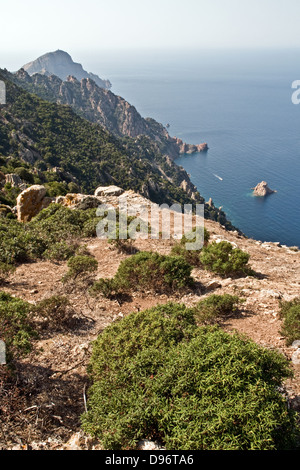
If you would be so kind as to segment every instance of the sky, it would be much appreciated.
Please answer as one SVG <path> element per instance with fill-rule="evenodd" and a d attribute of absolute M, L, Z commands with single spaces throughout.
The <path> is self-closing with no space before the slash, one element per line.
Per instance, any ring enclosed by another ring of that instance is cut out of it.
<path fill-rule="evenodd" d="M 1 33 L 2 43 L 0 49 L 0 67 L 6 67 L 11 70 L 14 63 L 17 69 L 25 63 L 47 52 L 62 49 L 67 51 L 72 55 L 79 55 L 84 52 L 137 49 L 171 49 L 175 50 L 198 49 L 300 48 L 300 30 L 299 26 L 300 10 L 300 0 L 83 0 L 0 0 Z"/>

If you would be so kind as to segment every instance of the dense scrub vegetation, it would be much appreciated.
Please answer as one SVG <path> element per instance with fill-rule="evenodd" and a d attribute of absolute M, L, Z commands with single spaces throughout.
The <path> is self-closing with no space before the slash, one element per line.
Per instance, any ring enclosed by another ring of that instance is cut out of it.
<path fill-rule="evenodd" d="M 30 351 L 32 338 L 37 336 L 29 319 L 30 305 L 29 303 L 4 292 L 0 292 L 0 325 L 1 339 L 6 343 L 7 362 L 11 361 L 13 357 L 17 357 L 22 354 L 26 354 Z"/>
<path fill-rule="evenodd" d="M 195 244 L 199 240 L 202 242 L 203 246 L 207 246 L 209 242 L 210 238 L 210 234 L 204 226 L 203 235 L 199 228 L 194 228 L 191 232 L 183 236 L 180 241 L 173 246 L 171 251 L 171 255 L 176 256 L 181 256 L 190 264 L 195 267 L 200 266 L 200 254 L 203 249 L 194 249 L 192 250 L 188 249 L 190 244 Z"/>
<path fill-rule="evenodd" d="M 89 237 L 96 236 L 96 228 L 97 224 L 103 217 L 96 217 L 96 209 L 90 209 L 85 211 L 67 208 L 57 204 L 52 204 L 47 208 L 42 211 L 27 224 L 23 224 L 14 219 L 0 217 L 0 262 L 4 266 L 8 267 L 24 262 L 41 258 L 60 261 L 64 261 L 75 255 L 78 250 L 80 251 L 79 240 L 85 237 Z"/>
<path fill-rule="evenodd" d="M 203 300 L 199 301 L 194 310 L 197 320 L 204 324 L 214 324 L 221 320 L 227 319 L 233 315 L 235 315 L 238 310 L 239 305 L 243 303 L 243 299 L 241 299 L 237 296 L 234 296 L 229 294 L 219 295 L 213 294 Z"/>
<path fill-rule="evenodd" d="M 290 301 L 280 301 L 280 316 L 283 321 L 282 333 L 286 338 L 287 345 L 292 345 L 294 341 L 299 340 L 300 336 L 300 297 Z"/>
<path fill-rule="evenodd" d="M 84 431 L 99 438 L 106 449 L 123 449 L 134 448 L 140 439 L 158 439 L 167 449 L 178 450 L 270 450 L 291 449 L 295 446 L 296 428 L 295 414 L 287 408 L 286 402 L 278 389 L 283 379 L 291 375 L 286 359 L 276 352 L 267 350 L 237 334 L 229 335 L 217 327 L 197 326 L 193 310 L 178 304 L 169 304 L 132 314 L 108 327 L 95 341 L 89 371 L 93 383 L 89 391 L 88 410 L 82 417 Z"/>
<path fill-rule="evenodd" d="M 114 294 L 128 293 L 134 291 L 147 291 L 152 290 L 155 292 L 170 292 L 181 291 L 193 286 L 193 279 L 191 276 L 192 267 L 181 257 L 162 255 L 151 252 L 141 252 L 127 258 L 121 262 L 117 272 L 113 279 L 101 279 L 95 282 L 90 291 L 93 294 L 101 293 L 108 297 Z"/>
<path fill-rule="evenodd" d="M 214 242 L 203 248 L 200 254 L 200 262 L 205 268 L 222 276 L 225 276 L 241 274 L 252 273 L 248 265 L 250 255 L 237 248 L 234 248 L 230 242 L 222 241 L 219 243 Z"/>

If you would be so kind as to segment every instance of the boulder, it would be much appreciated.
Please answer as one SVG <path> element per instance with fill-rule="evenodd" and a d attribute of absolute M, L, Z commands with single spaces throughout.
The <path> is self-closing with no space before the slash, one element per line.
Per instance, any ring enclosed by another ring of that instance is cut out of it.
<path fill-rule="evenodd" d="M 113 185 L 112 186 L 100 187 L 98 187 L 95 191 L 94 195 L 97 196 L 118 196 L 122 195 L 125 191 L 121 188 Z"/>
<path fill-rule="evenodd" d="M 217 289 L 222 288 L 222 284 L 218 281 L 217 280 L 213 280 L 206 286 L 206 290 L 210 291 L 213 290 Z"/>
<path fill-rule="evenodd" d="M 92 208 L 97 208 L 101 203 L 101 201 L 95 196 L 87 195 L 76 193 L 70 193 L 65 196 L 61 196 L 57 197 L 55 202 L 71 209 L 77 209 L 86 210 Z"/>
<path fill-rule="evenodd" d="M 17 215 L 18 221 L 23 222 L 27 222 L 31 220 L 35 216 L 43 209 L 49 206 L 52 201 L 52 198 L 46 197 L 46 188 L 41 185 L 33 185 L 23 191 L 17 198 Z"/>
<path fill-rule="evenodd" d="M 251 189 L 254 191 L 254 195 L 260 197 L 264 197 L 270 194 L 272 194 L 276 192 L 275 190 L 270 189 L 267 183 L 268 182 L 263 181 L 254 188 Z"/>

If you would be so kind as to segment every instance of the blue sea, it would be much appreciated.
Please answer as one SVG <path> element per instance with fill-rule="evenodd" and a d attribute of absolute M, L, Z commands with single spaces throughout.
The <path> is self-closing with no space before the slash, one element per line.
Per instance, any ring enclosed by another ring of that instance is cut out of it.
<path fill-rule="evenodd" d="M 248 236 L 257 240 L 278 242 L 291 246 L 300 246 L 300 105 L 292 104 L 292 82 L 300 79 L 300 50 L 281 51 L 227 51 L 131 52 L 100 54 L 96 57 L 87 56 L 84 65 L 89 70 L 111 80 L 113 92 L 121 96 L 134 105 L 143 117 L 151 117 L 165 125 L 170 123 L 169 135 L 180 137 L 183 141 L 194 144 L 208 142 L 209 152 L 182 156 L 176 162 L 186 169 L 201 194 L 207 200 L 211 197 L 216 207 L 222 206 L 230 221 Z M 251 189 L 263 180 L 277 192 L 265 198 L 254 197 Z"/>

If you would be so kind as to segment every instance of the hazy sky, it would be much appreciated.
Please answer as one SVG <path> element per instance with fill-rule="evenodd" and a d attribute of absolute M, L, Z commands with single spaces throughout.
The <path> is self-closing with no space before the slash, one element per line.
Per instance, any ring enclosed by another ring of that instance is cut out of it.
<path fill-rule="evenodd" d="M 46 52 L 58 49 L 67 50 L 71 55 L 83 51 L 136 48 L 181 48 L 273 48 L 300 47 L 300 0 L 294 0 L 83 0 L 1 0 L 1 31 L 0 66 L 8 66 L 3 61 L 13 62 L 18 57 L 23 57 L 22 63 L 29 61 Z"/>

